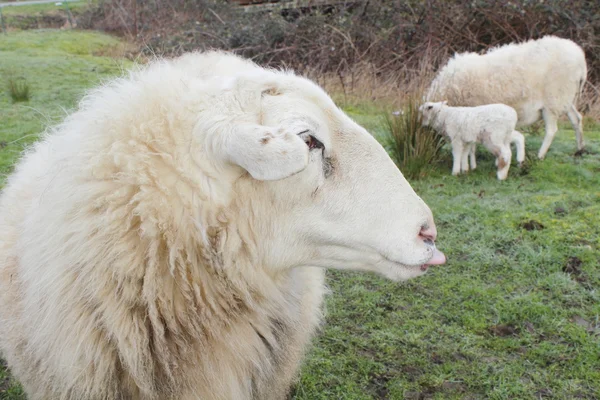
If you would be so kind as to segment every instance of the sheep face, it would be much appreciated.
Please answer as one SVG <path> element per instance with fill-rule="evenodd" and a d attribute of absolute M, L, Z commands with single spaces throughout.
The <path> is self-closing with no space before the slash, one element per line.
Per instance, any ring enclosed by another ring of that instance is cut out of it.
<path fill-rule="evenodd" d="M 257 263 L 273 269 L 313 266 L 375 271 L 393 280 L 403 280 L 422 275 L 430 264 L 443 264 L 445 257 L 435 246 L 436 229 L 430 209 L 414 191 L 379 143 L 365 130 L 344 114 L 321 89 L 309 81 L 296 77 L 280 77 L 276 88 L 261 91 L 260 108 L 257 112 L 259 125 L 252 127 L 251 136 L 262 130 L 264 137 L 256 138 L 257 148 L 247 142 L 248 136 L 238 139 L 245 144 L 241 147 L 229 142 L 228 158 L 248 172 L 236 182 L 237 212 L 254 219 L 252 229 L 263 250 Z"/>
<path fill-rule="evenodd" d="M 422 116 L 422 124 L 425 126 L 432 126 L 433 123 L 437 115 L 440 111 L 443 105 L 447 104 L 445 101 L 443 102 L 427 102 L 423 104 L 419 107 L 419 111 L 421 112 Z"/>

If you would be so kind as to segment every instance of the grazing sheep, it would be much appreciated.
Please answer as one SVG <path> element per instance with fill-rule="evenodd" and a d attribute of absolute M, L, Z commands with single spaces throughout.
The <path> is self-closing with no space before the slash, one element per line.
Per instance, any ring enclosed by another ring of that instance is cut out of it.
<path fill-rule="evenodd" d="M 70 116 L 30 150 L 17 165 L 0 198 L 0 349 L 15 377 L 21 381 L 29 399 L 143 399 L 148 400 L 283 399 L 287 395 L 309 341 L 319 323 L 324 287 L 323 268 L 375 271 L 395 281 L 423 275 L 429 265 L 442 264 L 446 258 L 434 245 L 436 230 L 430 209 L 417 195 L 376 140 L 341 111 L 318 85 L 291 73 L 267 70 L 230 54 L 213 52 L 190 54 L 172 61 L 158 61 L 91 92 Z"/>
<path fill-rule="evenodd" d="M 451 107 L 445 102 L 425 102 L 419 109 L 423 116 L 423 124 L 431 127 L 450 138 L 453 156 L 453 175 L 469 171 L 468 159 L 470 155 L 471 169 L 476 169 L 475 150 L 476 143 L 480 141 L 496 158 L 498 180 L 503 180 L 507 177 L 512 155 L 510 143 L 515 141 L 517 149 L 517 160 L 520 164 L 524 161 L 525 151 L 525 144 L 523 135 L 514 129 L 518 118 L 515 109 L 503 104 L 493 104 L 476 107 Z"/>
<path fill-rule="evenodd" d="M 571 122 L 576 133 L 578 151 L 584 148 L 584 144 L 581 114 L 576 110 L 576 102 L 580 95 L 587 76 L 587 69 L 585 55 L 582 49 L 572 41 L 552 36 L 547 36 L 537 40 L 532 40 L 522 43 L 515 43 L 492 49 L 483 55 L 472 53 L 456 54 L 439 72 L 425 97 L 426 101 L 438 101 L 447 100 L 450 106 L 476 106 L 501 102 L 514 108 L 518 115 L 518 126 L 528 126 L 543 118 L 545 125 L 545 137 L 538 154 L 539 159 L 544 158 L 558 129 L 557 122 L 560 116 L 566 114 Z"/>

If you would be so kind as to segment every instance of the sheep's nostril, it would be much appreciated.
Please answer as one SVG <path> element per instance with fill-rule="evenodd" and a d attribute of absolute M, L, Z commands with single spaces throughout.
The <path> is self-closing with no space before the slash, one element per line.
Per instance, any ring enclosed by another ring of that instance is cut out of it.
<path fill-rule="evenodd" d="M 426 238 L 423 240 L 425 244 L 429 246 L 433 246 L 434 245 L 434 241 L 433 240 L 429 238 Z"/>
<path fill-rule="evenodd" d="M 429 224 L 423 225 L 420 231 L 419 236 L 423 239 L 426 244 L 431 244 L 432 246 L 437 236 L 437 230 L 434 223 L 431 224 Z"/>

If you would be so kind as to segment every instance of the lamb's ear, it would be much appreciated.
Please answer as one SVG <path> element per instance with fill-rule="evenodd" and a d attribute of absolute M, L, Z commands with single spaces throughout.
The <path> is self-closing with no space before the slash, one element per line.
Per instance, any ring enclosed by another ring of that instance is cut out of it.
<path fill-rule="evenodd" d="M 442 105 L 446 106 L 448 102 L 449 101 L 445 100 L 442 102 Z"/>
<path fill-rule="evenodd" d="M 226 138 L 221 142 L 226 161 L 237 165 L 248 171 L 253 178 L 259 180 L 277 180 L 285 178 L 304 170 L 308 164 L 309 158 L 309 148 L 300 134 L 305 135 L 307 131 L 306 127 L 295 125 L 273 128 L 255 124 L 235 124 L 230 131 L 225 133 Z"/>

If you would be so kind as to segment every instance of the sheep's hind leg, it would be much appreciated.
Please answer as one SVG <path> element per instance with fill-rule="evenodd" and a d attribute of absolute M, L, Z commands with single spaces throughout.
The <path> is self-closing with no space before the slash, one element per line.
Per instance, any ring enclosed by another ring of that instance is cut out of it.
<path fill-rule="evenodd" d="M 578 150 L 582 150 L 584 147 L 583 131 L 582 122 L 582 117 L 580 113 L 576 109 L 574 105 L 572 105 L 567 113 L 569 119 L 576 133 L 577 145 Z"/>
<path fill-rule="evenodd" d="M 477 166 L 476 161 L 476 143 L 472 143 L 470 147 L 469 155 L 470 159 L 470 166 L 471 170 L 475 170 Z"/>
<path fill-rule="evenodd" d="M 515 130 L 515 131 L 512 132 L 511 137 L 511 142 L 516 144 L 516 157 L 519 167 L 521 166 L 525 158 L 525 139 L 523 135 L 519 132 Z"/>
<path fill-rule="evenodd" d="M 461 159 L 461 172 L 465 173 L 469 171 L 468 156 L 469 158 L 470 150 L 470 144 L 466 144 L 463 148 Z"/>
<path fill-rule="evenodd" d="M 542 112 L 543 117 L 545 124 L 545 136 L 541 147 L 538 154 L 538 159 L 544 159 L 545 156 L 555 136 L 558 129 L 557 122 L 557 116 L 545 108 L 544 108 Z"/>
<path fill-rule="evenodd" d="M 500 149 L 500 154 L 497 159 L 498 165 L 497 178 L 500 180 L 504 180 L 507 178 L 509 169 L 511 164 L 512 152 L 509 145 Z"/>

